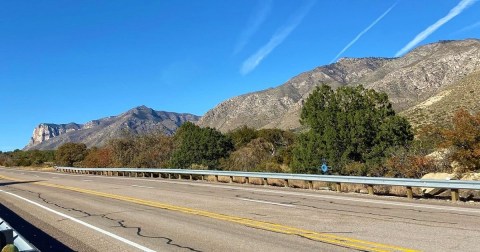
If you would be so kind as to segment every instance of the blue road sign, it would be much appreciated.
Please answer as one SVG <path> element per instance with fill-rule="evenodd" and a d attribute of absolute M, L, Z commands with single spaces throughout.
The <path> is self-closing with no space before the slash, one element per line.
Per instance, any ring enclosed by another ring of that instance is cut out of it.
<path fill-rule="evenodd" d="M 321 167 L 322 172 L 324 172 L 324 173 L 328 171 L 328 165 L 327 167 L 326 163 L 323 163 Z"/>

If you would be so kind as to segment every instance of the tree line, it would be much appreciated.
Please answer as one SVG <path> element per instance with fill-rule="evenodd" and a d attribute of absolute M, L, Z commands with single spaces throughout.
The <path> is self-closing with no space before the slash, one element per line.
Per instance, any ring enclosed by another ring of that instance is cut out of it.
<path fill-rule="evenodd" d="M 342 87 L 335 90 L 325 84 L 315 89 L 304 103 L 300 118 L 302 130 L 295 132 L 276 129 L 262 129 L 258 130 L 244 126 L 224 134 L 213 128 L 202 128 L 190 122 L 185 123 L 179 128 L 174 136 L 167 136 L 160 133 L 152 133 L 139 136 L 128 134 L 120 138 L 110 140 L 107 144 L 101 147 L 88 148 L 83 143 L 66 143 L 54 151 L 17 151 L 0 153 L 0 165 L 9 166 L 33 166 L 52 163 L 65 166 L 100 167 L 145 167 L 177 168 L 306 173 L 314 174 L 321 173 L 320 166 L 325 163 L 329 167 L 328 174 L 371 176 L 407 177 L 418 178 L 429 172 L 452 171 L 452 162 L 457 164 L 457 172 L 475 171 L 480 168 L 480 113 L 472 114 L 465 110 L 458 111 L 452 119 L 452 126 L 444 129 L 433 126 L 425 127 L 414 132 L 406 118 L 396 115 L 386 94 L 359 87 Z M 429 154 L 440 148 L 448 150 L 445 158 L 439 159 Z"/>

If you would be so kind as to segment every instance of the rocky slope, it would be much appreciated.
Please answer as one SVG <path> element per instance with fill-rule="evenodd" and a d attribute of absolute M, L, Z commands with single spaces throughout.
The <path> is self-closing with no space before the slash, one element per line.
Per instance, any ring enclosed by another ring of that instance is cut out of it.
<path fill-rule="evenodd" d="M 443 41 L 418 47 L 402 57 L 398 58 L 344 58 L 333 64 L 322 66 L 296 76 L 282 85 L 277 87 L 232 98 L 221 103 L 204 115 L 198 123 L 201 126 L 207 126 L 216 128 L 224 132 L 245 125 L 256 128 L 269 128 L 296 129 L 300 127 L 298 120 L 302 104 L 315 87 L 321 84 L 326 84 L 336 87 L 348 85 L 360 85 L 387 93 L 396 110 L 401 111 L 414 106 L 437 94 L 443 90 L 453 85 L 466 76 L 480 69 L 480 39 L 469 39 L 458 41 Z"/>
<path fill-rule="evenodd" d="M 420 127 L 423 125 L 433 124 L 441 126 L 451 125 L 451 121 L 454 113 L 461 108 L 465 108 L 472 113 L 476 113 L 480 112 L 480 71 L 477 71 L 468 75 L 457 82 L 441 90 L 436 94 L 428 99 L 416 105 L 401 112 L 400 114 L 408 118 L 414 128 Z"/>
<path fill-rule="evenodd" d="M 126 131 L 135 134 L 140 134 L 155 131 L 160 131 L 168 135 L 172 135 L 180 125 L 187 121 L 196 122 L 199 120 L 199 116 L 188 114 L 183 114 L 159 111 L 143 106 L 139 106 L 117 116 L 113 116 L 91 121 L 82 125 L 74 123 L 66 124 L 41 124 L 34 129 L 33 134 L 29 143 L 24 149 L 26 150 L 35 149 L 55 149 L 62 144 L 68 142 L 83 142 L 89 147 L 96 146 L 100 146 L 106 143 L 109 139 L 121 136 Z"/>

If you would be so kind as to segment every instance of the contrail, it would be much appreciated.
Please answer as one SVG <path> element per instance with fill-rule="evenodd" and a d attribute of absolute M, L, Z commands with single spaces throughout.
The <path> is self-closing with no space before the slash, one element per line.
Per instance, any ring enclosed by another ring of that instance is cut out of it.
<path fill-rule="evenodd" d="M 243 62 L 240 72 L 244 75 L 247 74 L 257 67 L 260 62 L 280 44 L 285 40 L 294 29 L 298 26 L 309 11 L 315 3 L 314 1 L 309 1 L 306 5 L 302 6 L 296 14 L 292 16 L 292 17 L 288 23 L 277 31 L 271 38 L 268 43 L 259 49 L 256 53 L 252 55 Z"/>
<path fill-rule="evenodd" d="M 243 49 L 250 39 L 252 35 L 256 32 L 262 23 L 263 23 L 270 12 L 272 5 L 272 0 L 266 1 L 260 1 L 260 4 L 256 8 L 253 14 L 249 19 L 247 24 L 247 28 L 240 34 L 240 38 L 235 46 L 233 53 L 234 55 L 239 53 Z"/>
<path fill-rule="evenodd" d="M 450 10 L 448 14 L 430 26 L 420 33 L 411 41 L 405 46 L 395 54 L 395 57 L 399 57 L 414 47 L 418 44 L 425 39 L 439 28 L 452 19 L 463 12 L 466 9 L 475 3 L 478 0 L 462 0 L 462 1 L 455 6 L 455 7 Z"/>
<path fill-rule="evenodd" d="M 373 27 L 387 15 L 397 4 L 398 3 L 395 3 L 389 8 L 373 22 L 356 36 L 353 40 L 344 47 L 334 58 L 330 63 L 332 63 L 336 61 L 339 57 L 355 43 L 367 32 Z"/>
<path fill-rule="evenodd" d="M 451 34 L 458 34 L 468 31 L 475 29 L 479 27 L 480 27 L 480 21 L 465 27 Z"/>

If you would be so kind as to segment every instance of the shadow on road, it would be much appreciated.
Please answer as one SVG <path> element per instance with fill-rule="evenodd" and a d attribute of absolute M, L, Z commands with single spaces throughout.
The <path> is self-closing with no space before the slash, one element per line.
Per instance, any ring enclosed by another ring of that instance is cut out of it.
<path fill-rule="evenodd" d="M 40 180 L 35 180 L 37 181 L 20 181 L 4 182 L 0 182 L 0 187 L 3 186 L 7 186 L 11 185 L 20 184 L 31 183 L 40 182 Z"/>
<path fill-rule="evenodd" d="M 27 240 L 41 251 L 74 251 L 68 247 L 51 236 L 35 226 L 31 224 L 5 206 L 0 202 L 0 216 L 14 228 L 18 232 Z M 9 183 L 0 183 L 0 186 L 4 186 L 7 184 L 11 184 L 26 183 L 24 182 L 13 182 Z"/>

